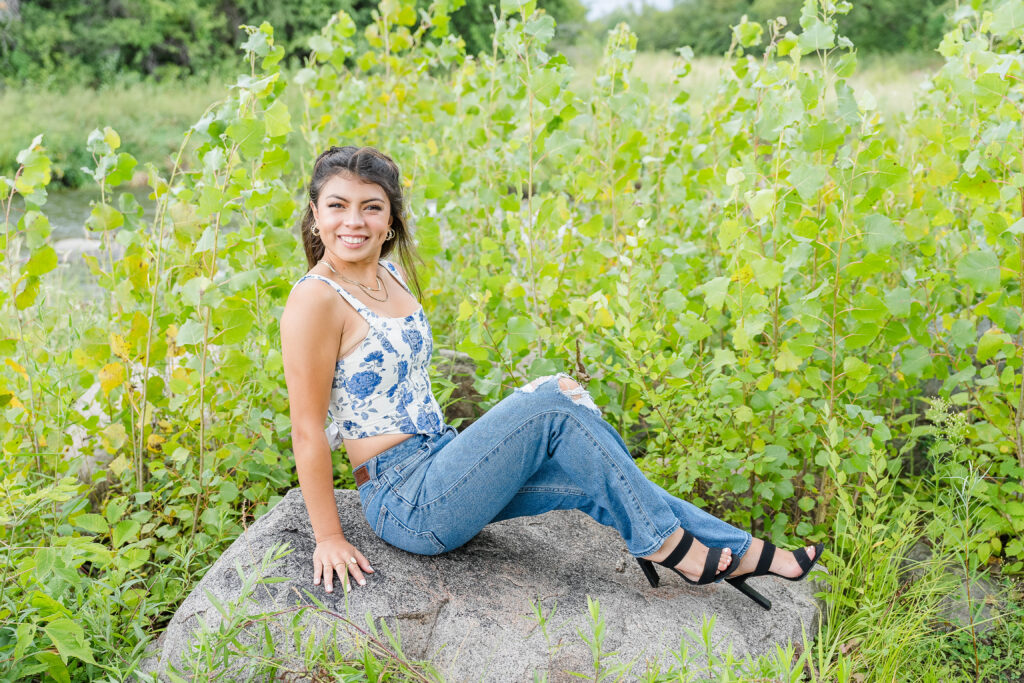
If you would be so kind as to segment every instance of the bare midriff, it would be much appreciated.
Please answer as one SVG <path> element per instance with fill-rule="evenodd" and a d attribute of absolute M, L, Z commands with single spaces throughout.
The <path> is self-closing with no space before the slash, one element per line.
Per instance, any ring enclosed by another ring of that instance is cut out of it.
<path fill-rule="evenodd" d="M 384 434 L 357 439 L 345 439 L 343 442 L 351 464 L 354 469 L 387 450 L 413 436 L 412 434 Z"/>

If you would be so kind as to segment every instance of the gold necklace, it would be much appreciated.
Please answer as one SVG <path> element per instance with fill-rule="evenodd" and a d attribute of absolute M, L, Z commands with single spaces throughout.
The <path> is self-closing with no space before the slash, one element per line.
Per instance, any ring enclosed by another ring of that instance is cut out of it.
<path fill-rule="evenodd" d="M 377 273 L 376 278 L 379 287 L 374 289 L 366 286 L 359 282 L 348 278 L 342 275 L 325 259 L 318 261 L 326 266 L 336 275 L 346 282 L 353 284 L 360 288 L 367 296 L 376 301 L 381 302 L 387 302 L 390 295 L 382 278 Z M 373 294 L 384 290 L 384 298 L 378 298 Z"/>

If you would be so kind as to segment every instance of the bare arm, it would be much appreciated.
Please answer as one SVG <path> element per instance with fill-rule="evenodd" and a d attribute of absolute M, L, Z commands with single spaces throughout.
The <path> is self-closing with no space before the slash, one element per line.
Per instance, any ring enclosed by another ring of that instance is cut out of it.
<path fill-rule="evenodd" d="M 360 584 L 365 583 L 361 571 L 372 571 L 368 562 L 345 538 L 337 512 L 333 486 L 333 471 L 330 448 L 324 430 L 335 365 L 343 329 L 343 308 L 338 304 L 338 294 L 323 283 L 310 282 L 299 286 L 290 296 L 281 320 L 282 347 L 285 376 L 289 397 L 293 449 L 300 486 L 318 546 L 314 554 L 314 584 L 318 584 L 323 574 L 328 592 L 333 591 L 333 574 L 336 570 L 347 588 L 349 571 Z M 348 562 L 353 556 L 358 563 Z"/>

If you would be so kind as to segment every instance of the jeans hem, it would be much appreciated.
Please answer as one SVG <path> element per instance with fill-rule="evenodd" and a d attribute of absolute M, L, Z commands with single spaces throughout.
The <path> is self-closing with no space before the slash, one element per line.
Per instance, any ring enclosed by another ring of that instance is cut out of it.
<path fill-rule="evenodd" d="M 645 550 L 639 552 L 629 551 L 634 557 L 643 557 L 652 554 L 661 548 L 667 540 L 677 529 L 682 528 L 677 522 L 669 531 L 655 535 L 656 540 L 654 544 Z"/>

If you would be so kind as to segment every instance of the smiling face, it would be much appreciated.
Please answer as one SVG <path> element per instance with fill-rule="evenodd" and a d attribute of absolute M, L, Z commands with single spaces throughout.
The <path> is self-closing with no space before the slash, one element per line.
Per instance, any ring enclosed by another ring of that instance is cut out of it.
<path fill-rule="evenodd" d="M 349 173 L 342 173 L 332 177 L 325 182 L 320 192 L 316 205 L 311 205 L 325 250 L 324 257 L 337 267 L 346 263 L 377 263 L 392 220 L 389 201 L 384 189 L 374 183 L 368 183 Z"/>

